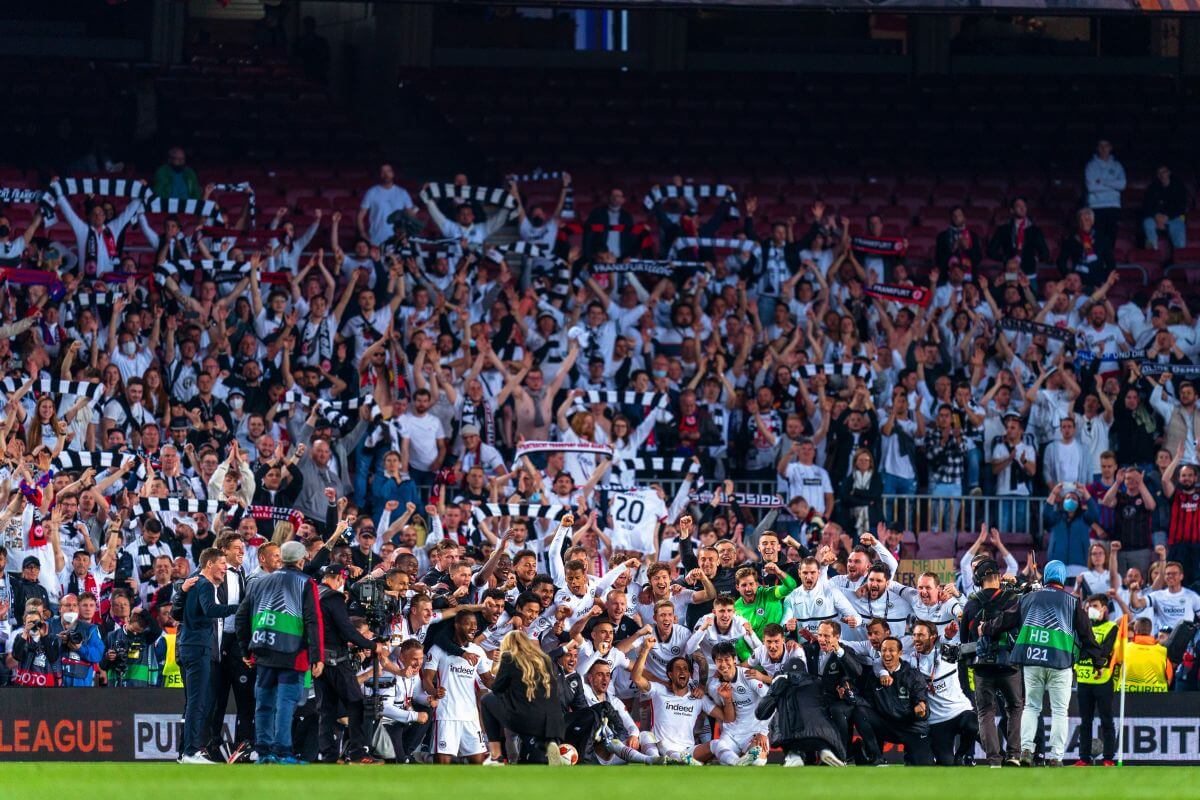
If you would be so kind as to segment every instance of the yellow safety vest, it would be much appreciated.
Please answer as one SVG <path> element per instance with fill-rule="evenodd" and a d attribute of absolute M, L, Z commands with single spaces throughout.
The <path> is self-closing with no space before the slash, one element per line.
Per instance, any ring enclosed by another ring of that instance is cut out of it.
<path fill-rule="evenodd" d="M 1138 642 L 1134 640 L 1126 645 L 1125 667 L 1126 671 L 1126 689 L 1130 692 L 1168 692 L 1167 669 L 1167 652 L 1165 647 L 1157 643 L 1151 644 Z"/>
<path fill-rule="evenodd" d="M 1091 659 L 1084 659 L 1074 665 L 1078 684 L 1105 684 L 1113 680 L 1114 670 L 1111 656 L 1105 669 L 1097 671 L 1092 664 Z M 1097 642 L 1101 644 L 1110 631 L 1115 627 L 1115 623 L 1105 621 L 1093 625 L 1093 632 Z"/>
<path fill-rule="evenodd" d="M 180 668 L 176 660 L 175 646 L 176 642 L 176 633 L 162 633 L 167 644 L 164 663 L 161 669 L 164 688 L 183 689 L 183 682 Z"/>

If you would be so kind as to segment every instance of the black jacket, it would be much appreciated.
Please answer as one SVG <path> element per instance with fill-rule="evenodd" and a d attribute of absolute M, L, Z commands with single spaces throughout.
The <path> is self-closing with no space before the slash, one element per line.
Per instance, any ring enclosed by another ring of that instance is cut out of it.
<path fill-rule="evenodd" d="M 1035 275 L 1038 263 L 1049 262 L 1050 254 L 1043 232 L 1031 221 L 1026 228 L 1022 249 L 1017 253 L 1014 224 L 1011 220 L 996 229 L 989 243 L 988 255 L 993 259 L 1005 262 L 1014 257 L 1020 257 L 1022 271 L 1028 275 Z"/>
<path fill-rule="evenodd" d="M 906 662 L 901 661 L 897 670 L 891 673 L 892 683 L 885 687 L 876 676 L 872 675 L 870 697 L 872 705 L 876 712 L 888 722 L 898 726 L 910 726 L 918 730 L 928 729 L 928 682 L 922 674 Z M 922 716 L 918 717 L 914 708 L 920 703 L 926 703 Z"/>
<path fill-rule="evenodd" d="M 587 709 L 588 705 L 584 692 L 584 685 L 582 677 L 574 670 L 566 671 L 556 666 L 555 671 L 555 680 L 557 684 L 557 693 L 560 705 L 564 714 L 581 711 Z"/>
<path fill-rule="evenodd" d="M 820 672 L 820 648 L 818 642 L 807 642 L 802 644 L 809 674 L 817 680 L 821 688 L 822 695 L 827 703 L 847 699 L 839 689 L 846 687 L 853 689 L 859 687 L 864 675 L 864 665 L 853 652 L 843 649 L 841 656 L 833 652 L 825 665 L 824 670 Z"/>
<path fill-rule="evenodd" d="M 969 271 L 971 267 L 977 267 L 983 259 L 983 250 L 981 237 L 967 227 L 970 238 L 970 246 L 956 246 L 957 240 L 953 229 L 949 228 L 939 233 L 936 242 L 936 249 L 935 262 L 944 275 L 947 272 L 952 258 L 957 256 L 959 264 Z"/>
<path fill-rule="evenodd" d="M 867 489 L 863 490 L 855 489 L 853 473 L 842 479 L 840 485 L 836 485 L 838 502 L 837 507 L 842 527 L 856 539 L 852 511 L 854 507 L 866 506 L 868 510 L 868 531 L 874 531 L 880 522 L 884 520 L 883 497 L 883 486 L 881 472 L 874 470 Z"/>
<path fill-rule="evenodd" d="M 980 637 L 979 626 L 982 620 L 1007 619 L 1006 629 L 1011 630 L 1015 627 L 1019 596 L 1013 592 L 1000 589 L 978 588 L 970 594 L 964 607 L 960 628 L 960 638 L 963 644 L 978 642 Z M 1001 646 L 997 651 L 1001 661 L 994 663 L 990 660 L 976 661 L 973 668 L 981 674 L 1000 675 L 1013 674 L 1017 668 L 1005 663 L 1008 648 Z M 992 632 L 991 637 L 998 636 Z"/>
<path fill-rule="evenodd" d="M 1142 217 L 1152 217 L 1156 214 L 1163 214 L 1172 219 L 1182 216 L 1186 212 L 1188 201 L 1188 197 L 1186 189 L 1182 183 L 1173 179 L 1164 187 L 1157 179 L 1147 186 L 1143 199 L 1142 208 Z"/>
<path fill-rule="evenodd" d="M 810 674 L 803 660 L 794 658 L 786 662 L 771 684 L 767 695 L 760 700 L 755 711 L 756 719 L 768 721 L 774 714 L 779 744 L 786 752 L 800 752 L 830 749 L 840 758 L 845 759 L 844 745 L 840 735 L 825 710 L 820 682 Z"/>
<path fill-rule="evenodd" d="M 607 249 L 608 225 L 608 205 L 602 205 L 592 209 L 585 221 L 583 235 L 583 249 L 585 257 L 590 258 L 601 250 Z M 620 258 L 633 257 L 638 254 L 639 246 L 633 233 L 634 221 L 628 210 L 620 209 L 617 226 L 619 230 L 621 247 Z"/>
<path fill-rule="evenodd" d="M 832 483 L 836 488 L 849 472 L 854 454 L 859 449 L 869 449 L 877 464 L 879 460 L 880 438 L 877 415 L 869 409 L 863 412 L 869 421 L 867 427 L 860 432 L 856 443 L 852 433 L 846 424 L 851 410 L 844 411 L 837 419 L 833 420 L 830 428 L 826 462 Z"/>
<path fill-rule="evenodd" d="M 532 700 L 528 700 L 522 670 L 508 654 L 501 657 L 491 691 L 500 701 L 504 712 L 501 716 L 507 728 L 519 735 L 537 737 L 561 742 L 565 733 L 565 719 L 558 695 L 558 680 L 552 679 L 549 683 L 549 692 L 544 691 L 540 685 L 535 684 L 535 692 Z M 545 665 L 553 678 L 558 669 L 545 656 Z"/>
<path fill-rule="evenodd" d="M 357 632 L 350 620 L 346 600 L 343 594 L 325 585 L 321 585 L 319 592 L 319 603 L 322 622 L 324 647 L 327 658 L 340 658 L 348 656 L 350 647 L 362 649 L 370 649 L 374 647 L 374 643 Z"/>

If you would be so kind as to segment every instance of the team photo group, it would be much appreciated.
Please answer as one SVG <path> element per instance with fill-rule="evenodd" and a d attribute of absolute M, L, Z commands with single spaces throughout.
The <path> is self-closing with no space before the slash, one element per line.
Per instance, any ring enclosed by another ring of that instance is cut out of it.
<path fill-rule="evenodd" d="M 1120 724 L 1127 695 L 1197 691 L 1200 513 L 1195 297 L 1166 278 L 1117 300 L 1113 246 L 1127 180 L 1145 182 L 1144 232 L 1174 239 L 1183 191 L 1168 171 L 1128 177 L 1108 140 L 1072 176 L 1086 201 L 1048 279 L 1049 246 L 1025 197 L 1009 198 L 1007 219 L 987 235 L 953 209 L 929 265 L 906 260 L 907 242 L 811 197 L 801 218 L 774 219 L 733 188 L 668 175 L 642 198 L 614 186 L 595 206 L 576 197 L 567 171 L 419 184 L 385 163 L 354 214 L 257 209 L 245 187 L 207 182 L 178 146 L 143 180 L 46 175 L 46 187 L 14 194 L 0 220 L 3 287 L 0 626 L 2 691 L 174 689 L 181 764 L 429 763 L 738 766 L 1114 766 L 1124 749 Z M 945 545 L 939 570 L 910 568 L 929 543 Z M 254 211 L 269 239 L 242 241 Z M 125 247 L 136 229 L 152 249 L 139 258 Z"/>

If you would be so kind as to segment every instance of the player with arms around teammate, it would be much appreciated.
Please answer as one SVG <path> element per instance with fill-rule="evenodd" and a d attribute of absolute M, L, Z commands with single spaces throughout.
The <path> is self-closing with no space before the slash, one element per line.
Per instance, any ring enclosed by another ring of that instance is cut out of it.
<path fill-rule="evenodd" d="M 714 757 L 709 743 L 696 744 L 694 731 L 697 721 L 706 714 L 723 723 L 732 722 L 734 713 L 733 703 L 718 708 L 703 691 L 689 689 L 692 673 L 690 660 L 682 656 L 674 657 L 667 665 L 667 685 L 650 680 L 645 674 L 645 665 L 650 649 L 656 642 L 655 636 L 647 635 L 644 639 L 636 661 L 631 672 L 631 681 L 638 689 L 647 694 L 652 706 L 653 726 L 650 733 L 642 735 L 643 752 L 653 749 L 674 763 L 700 766 Z"/>
<path fill-rule="evenodd" d="M 476 680 L 489 687 L 493 679 L 491 661 L 483 650 L 474 643 L 478 622 L 475 614 L 462 614 L 455 617 L 453 639 L 465 652 L 459 656 L 452 656 L 438 646 L 432 646 L 422 677 L 423 686 L 428 696 L 439 699 L 434 730 L 434 744 L 438 764 L 449 764 L 457 757 L 463 757 L 473 764 L 483 764 L 487 746 L 481 729 L 476 702 Z"/>
<path fill-rule="evenodd" d="M 725 642 L 714 646 L 712 655 L 715 665 L 715 674 L 708 682 L 708 694 L 719 707 L 732 707 L 733 719 L 722 723 L 719 738 L 709 743 L 714 756 L 720 764 L 728 766 L 765 766 L 769 748 L 768 737 L 768 721 L 756 719 L 755 710 L 759 701 L 768 692 L 768 685 L 755 678 L 752 670 L 738 666 L 735 649 L 731 643 Z"/>

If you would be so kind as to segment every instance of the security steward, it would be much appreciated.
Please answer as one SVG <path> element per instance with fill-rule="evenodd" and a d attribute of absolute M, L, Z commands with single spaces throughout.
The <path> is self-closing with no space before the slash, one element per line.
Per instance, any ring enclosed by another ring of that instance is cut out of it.
<path fill-rule="evenodd" d="M 1116 735 L 1113 711 L 1114 689 L 1114 665 L 1112 657 L 1119 631 L 1119 625 L 1107 620 L 1109 613 L 1109 601 L 1107 595 L 1097 594 L 1087 598 L 1086 611 L 1092 623 L 1092 631 L 1106 661 L 1103 667 L 1095 667 L 1091 658 L 1083 658 L 1074 665 L 1077 684 L 1077 699 L 1080 717 L 1079 740 L 1079 759 L 1075 762 L 1075 766 L 1087 766 L 1092 763 L 1093 721 L 1098 714 L 1100 721 L 1100 729 L 1103 742 L 1103 765 L 1110 766 L 1115 765 Z"/>
<path fill-rule="evenodd" d="M 323 624 L 325 668 L 315 681 L 319 710 L 319 745 L 321 761 L 325 763 L 379 763 L 370 757 L 364 731 L 364 699 L 356 677 L 356 669 L 351 660 L 351 649 L 373 650 L 380 659 L 386 659 L 390 653 L 386 642 L 369 640 L 357 632 L 351 622 L 347 606 L 345 591 L 349 570 L 340 563 L 324 567 L 319 590 L 319 602 Z M 336 722 L 339 717 L 339 706 L 343 709 L 348 720 L 344 757 L 340 758 L 335 734 Z"/>

